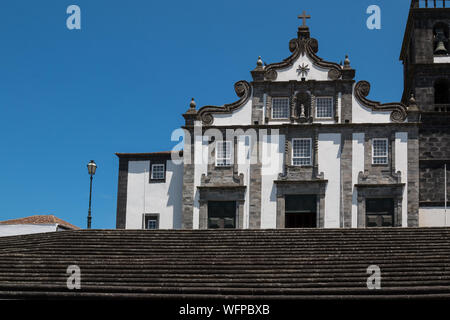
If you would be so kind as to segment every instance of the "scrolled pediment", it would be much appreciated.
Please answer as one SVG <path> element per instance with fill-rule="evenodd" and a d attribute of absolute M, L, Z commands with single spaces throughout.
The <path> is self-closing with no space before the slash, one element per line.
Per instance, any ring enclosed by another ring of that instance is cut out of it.
<path fill-rule="evenodd" d="M 342 69 L 340 65 L 335 63 L 326 61 L 315 54 L 318 52 L 318 41 L 313 38 L 298 38 L 290 40 L 289 45 L 289 49 L 292 53 L 292 55 L 281 62 L 277 63 L 270 64 L 265 67 L 265 71 L 264 76 L 266 80 L 273 81 L 277 80 L 278 74 L 278 70 L 284 69 L 293 66 L 300 56 L 304 56 L 306 54 L 312 61 L 315 66 L 321 68 L 328 69 L 328 77 L 332 80 L 339 80 L 342 76 Z"/>
<path fill-rule="evenodd" d="M 404 122 L 407 117 L 407 106 L 402 103 L 398 102 L 394 103 L 389 103 L 381 104 L 380 102 L 374 101 L 367 99 L 368 94 L 369 96 L 371 86 L 368 81 L 359 81 L 355 87 L 355 96 L 359 103 L 366 107 L 370 108 L 374 111 L 392 111 L 390 117 L 391 121 L 396 122 Z"/>
<path fill-rule="evenodd" d="M 205 106 L 199 109 L 198 114 L 198 119 L 201 120 L 204 125 L 213 125 L 214 120 L 213 114 L 230 114 L 234 111 L 240 108 L 248 102 L 251 96 L 251 84 L 244 80 L 242 80 L 235 83 L 234 87 L 237 95 L 240 99 L 237 101 L 230 104 L 226 104 L 222 106 Z"/>

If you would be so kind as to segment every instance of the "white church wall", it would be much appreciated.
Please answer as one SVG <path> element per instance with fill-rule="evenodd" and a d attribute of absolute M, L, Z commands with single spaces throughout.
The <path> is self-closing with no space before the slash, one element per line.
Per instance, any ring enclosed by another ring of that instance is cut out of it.
<path fill-rule="evenodd" d="M 284 156 L 285 136 L 281 135 L 277 136 L 273 135 L 274 136 L 264 136 L 262 142 L 262 155 L 261 160 L 262 164 L 261 173 L 261 229 L 276 229 L 277 200 L 276 195 L 277 191 L 274 181 L 278 179 L 278 175 L 282 172 L 284 163 Z"/>
<path fill-rule="evenodd" d="M 374 111 L 364 106 L 356 99 L 354 91 L 355 85 L 353 86 L 352 103 L 352 123 L 391 123 L 390 117 L 391 111 Z"/>
<path fill-rule="evenodd" d="M 328 75 L 328 69 L 321 68 L 314 65 L 312 60 L 305 54 L 304 57 L 300 55 L 298 59 L 290 66 L 286 68 L 277 70 L 278 75 L 276 81 L 278 82 L 295 80 L 300 81 L 303 76 L 307 80 L 325 81 L 329 80 Z M 307 75 L 302 76 L 297 70 L 301 65 L 307 65 L 310 70 Z"/>
<path fill-rule="evenodd" d="M 359 172 L 364 172 L 365 160 L 365 146 L 364 148 L 365 134 L 363 133 L 353 133 L 352 140 L 352 211 L 351 228 L 357 228 L 358 224 L 358 204 L 357 200 L 358 194 L 357 189 L 355 186 L 358 182 L 358 178 Z"/>
<path fill-rule="evenodd" d="M 447 208 L 447 224 L 446 226 L 445 207 L 420 207 L 419 210 L 419 227 L 437 227 L 450 226 L 450 208 Z"/>
<path fill-rule="evenodd" d="M 341 134 L 337 133 L 327 133 L 325 134 L 319 134 L 318 143 L 318 171 L 324 173 L 324 178 L 328 180 L 325 197 L 325 209 L 324 228 L 340 228 L 340 214 L 341 192 Z"/>
<path fill-rule="evenodd" d="M 181 229 L 182 184 L 183 176 L 183 166 L 174 164 L 170 160 L 166 162 L 166 181 L 163 183 L 150 183 L 149 169 L 152 161 L 130 161 L 128 165 L 127 208 L 126 229 L 143 229 L 143 214 L 159 214 L 159 229 Z"/>
<path fill-rule="evenodd" d="M 395 171 L 401 171 L 401 182 L 406 184 L 403 191 L 402 208 L 402 226 L 407 228 L 408 224 L 408 163 L 408 132 L 397 132 L 395 135 Z"/>
<path fill-rule="evenodd" d="M 149 182 L 145 180 L 146 173 L 150 165 L 150 161 L 129 161 L 128 166 L 127 198 L 126 215 L 126 229 L 142 229 L 142 215 L 146 213 L 145 206 L 145 186 Z"/>
<path fill-rule="evenodd" d="M 9 236 L 40 233 L 53 232 L 57 231 L 57 224 L 13 224 L 9 225 L 0 225 L 0 237 Z"/>
<path fill-rule="evenodd" d="M 201 184 L 201 178 L 203 174 L 207 175 L 208 157 L 208 141 L 209 137 L 205 136 L 195 136 L 194 147 L 194 197 L 193 220 L 193 229 L 199 229 L 199 220 L 200 204 L 199 202 L 200 196 L 198 188 Z"/>
<path fill-rule="evenodd" d="M 213 114 L 214 118 L 214 126 L 218 126 L 241 125 L 251 125 L 252 107 L 252 98 L 250 98 L 245 105 L 230 114 Z"/>

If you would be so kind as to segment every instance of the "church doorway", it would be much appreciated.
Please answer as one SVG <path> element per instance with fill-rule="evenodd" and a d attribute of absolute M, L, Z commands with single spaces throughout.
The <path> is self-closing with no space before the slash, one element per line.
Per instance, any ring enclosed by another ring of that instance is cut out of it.
<path fill-rule="evenodd" d="M 366 199 L 366 227 L 394 227 L 394 199 L 390 198 L 381 198 L 377 199 Z"/>
<path fill-rule="evenodd" d="M 285 197 L 285 228 L 317 228 L 317 195 L 289 195 Z"/>
<path fill-rule="evenodd" d="M 208 201 L 208 229 L 232 229 L 236 228 L 236 201 Z"/>

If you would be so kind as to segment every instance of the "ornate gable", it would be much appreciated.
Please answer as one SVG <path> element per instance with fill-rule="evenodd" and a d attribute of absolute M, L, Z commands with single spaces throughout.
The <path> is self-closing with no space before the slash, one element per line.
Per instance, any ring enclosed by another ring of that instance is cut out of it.
<path fill-rule="evenodd" d="M 298 38 L 292 39 L 289 43 L 289 48 L 292 53 L 292 55 L 281 62 L 270 64 L 264 68 L 264 79 L 268 81 L 315 80 L 337 80 L 341 78 L 343 74 L 341 65 L 335 63 L 326 61 L 315 54 L 318 52 L 318 41 L 310 36 L 309 27 L 299 27 Z"/>
<path fill-rule="evenodd" d="M 196 111 L 194 102 L 191 103 L 191 107 L 184 116 L 188 125 L 193 125 L 195 121 L 200 121 L 203 125 L 210 126 L 245 125 L 279 123 L 316 123 L 327 124 L 350 123 L 379 123 L 404 122 L 408 116 L 408 106 L 401 103 L 382 103 L 367 99 L 370 89 L 370 84 L 366 81 L 355 82 L 355 70 L 350 66 L 350 62 L 347 56 L 343 65 L 327 61 L 318 56 L 319 46 L 318 40 L 310 37 L 309 27 L 305 25 L 305 20 L 310 17 L 304 13 L 298 17 L 303 19 L 303 25 L 298 28 L 297 38 L 293 39 L 289 42 L 289 49 L 292 54 L 287 58 L 280 62 L 265 65 L 260 57 L 255 69 L 251 71 L 253 82 L 242 80 L 235 83 L 235 91 L 239 98 L 236 102 L 219 106 L 205 106 Z M 272 109 L 273 99 L 284 99 L 281 116 L 277 112 L 276 117 L 272 117 Z M 317 98 L 321 99 L 321 108 L 327 108 L 325 112 L 319 113 Z"/>

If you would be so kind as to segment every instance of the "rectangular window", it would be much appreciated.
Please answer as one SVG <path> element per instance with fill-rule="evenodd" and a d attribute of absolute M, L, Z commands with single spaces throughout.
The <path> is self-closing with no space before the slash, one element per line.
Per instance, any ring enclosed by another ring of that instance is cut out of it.
<path fill-rule="evenodd" d="M 236 201 L 225 201 L 221 202 L 215 201 L 208 201 L 208 229 L 223 229 L 227 228 L 234 229 L 236 228 Z"/>
<path fill-rule="evenodd" d="M 231 166 L 232 162 L 232 154 L 231 149 L 232 145 L 231 141 L 218 141 L 216 144 L 216 166 L 219 167 L 226 167 Z"/>
<path fill-rule="evenodd" d="M 305 138 L 307 139 L 301 138 L 303 139 L 293 139 L 292 144 L 292 164 L 295 166 L 310 166 L 312 163 L 311 159 L 312 153 L 312 139 L 310 138 Z"/>
<path fill-rule="evenodd" d="M 153 164 L 151 168 L 151 180 L 164 180 L 165 178 L 165 165 L 163 164 Z"/>
<path fill-rule="evenodd" d="M 331 97 L 317 97 L 316 100 L 316 118 L 332 118 L 333 116 L 333 98 Z"/>
<path fill-rule="evenodd" d="M 154 230 L 159 229 L 159 219 L 158 214 L 144 214 L 144 229 L 149 230 Z"/>
<path fill-rule="evenodd" d="M 272 119 L 285 119 L 289 118 L 289 98 L 285 97 L 278 97 L 272 99 Z"/>
<path fill-rule="evenodd" d="M 373 139 L 372 144 L 372 163 L 375 164 L 388 164 L 388 139 Z"/>

